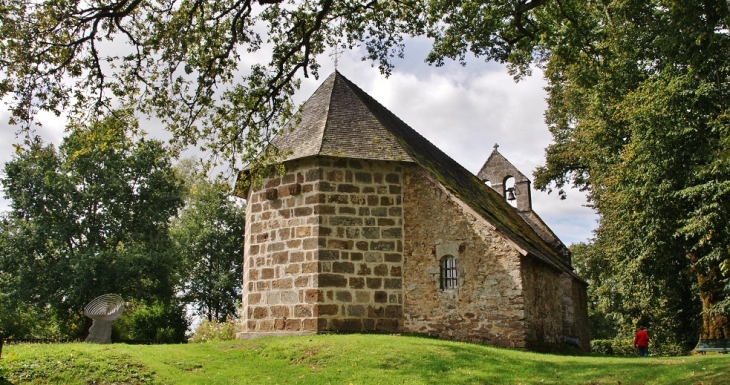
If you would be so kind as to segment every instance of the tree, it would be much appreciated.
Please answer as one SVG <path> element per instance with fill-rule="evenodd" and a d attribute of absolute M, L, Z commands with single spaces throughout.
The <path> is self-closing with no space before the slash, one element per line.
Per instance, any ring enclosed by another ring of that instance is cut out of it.
<path fill-rule="evenodd" d="M 591 202 L 601 216 L 596 245 L 602 254 L 609 256 L 615 270 L 611 276 L 625 293 L 635 293 L 623 301 L 626 315 L 633 311 L 633 322 L 640 320 L 642 309 L 662 308 L 664 312 L 684 302 L 688 290 L 693 290 L 703 307 L 702 337 L 707 338 L 728 338 L 730 334 L 730 269 L 730 230 L 727 206 L 730 193 L 728 146 L 730 130 L 728 111 L 730 107 L 730 45 L 728 4 L 722 1 L 685 2 L 669 1 L 642 2 L 631 1 L 587 5 L 575 25 L 583 25 L 585 44 L 566 46 L 550 54 L 545 69 L 550 83 L 547 119 L 555 141 L 547 150 L 547 164 L 536 171 L 536 186 L 546 188 L 552 184 L 559 188 L 570 182 L 588 191 Z M 697 337 L 686 324 L 672 327 L 678 341 L 686 344 Z"/>
<path fill-rule="evenodd" d="M 221 180 L 209 180 L 204 173 L 197 170 L 192 159 L 186 159 L 176 167 L 188 186 L 184 209 L 173 223 L 171 234 L 178 250 L 185 262 L 184 295 L 188 301 L 194 303 L 198 314 L 204 316 L 210 321 L 224 322 L 227 318 L 236 316 L 237 300 L 241 296 L 245 207 L 231 197 L 229 184 Z"/>
<path fill-rule="evenodd" d="M 52 309 L 60 323 L 68 328 L 60 330 L 65 334 L 72 334 L 84 322 L 83 307 L 92 299 L 107 292 L 118 293 L 127 299 L 154 300 L 168 300 L 174 297 L 178 280 L 178 258 L 171 250 L 171 243 L 168 233 L 169 220 L 182 204 L 182 184 L 173 172 L 171 164 L 172 156 L 159 141 L 131 137 L 129 129 L 136 124 L 129 113 L 119 113 L 91 123 L 88 127 L 75 127 L 57 150 L 36 138 L 25 148 L 20 148 L 12 161 L 5 164 L 5 177 L 2 182 L 6 196 L 11 200 L 11 211 L 2 224 L 2 248 L 0 252 L 0 280 L 4 285 L 2 292 L 25 303 Z"/>
<path fill-rule="evenodd" d="M 697 286 L 689 269 L 680 270 L 670 277 L 656 277 L 653 281 L 636 274 L 633 270 L 626 272 L 626 266 L 630 263 L 625 256 L 614 252 L 609 247 L 610 243 L 601 238 L 596 238 L 592 242 L 571 245 L 572 261 L 577 273 L 589 283 L 587 291 L 588 299 L 588 312 L 592 339 L 628 339 L 632 338 L 638 324 L 650 327 L 652 338 L 652 351 L 659 354 L 675 355 L 681 354 L 694 347 L 697 342 L 697 331 L 700 327 L 701 304 L 696 300 Z"/>

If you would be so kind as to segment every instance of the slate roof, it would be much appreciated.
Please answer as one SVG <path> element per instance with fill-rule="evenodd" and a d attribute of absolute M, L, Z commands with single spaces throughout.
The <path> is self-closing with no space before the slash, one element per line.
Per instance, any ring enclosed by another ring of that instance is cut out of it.
<path fill-rule="evenodd" d="M 354 158 L 414 162 L 496 228 L 499 232 L 528 253 L 552 266 L 575 275 L 552 249 L 519 215 L 500 195 L 484 184 L 474 175 L 435 146 L 357 86 L 337 72 L 329 76 L 305 104 L 299 122 L 292 121 L 271 143 L 288 153 L 284 160 L 320 155 Z"/>
<path fill-rule="evenodd" d="M 369 105 L 363 102 L 362 91 L 337 72 L 327 78 L 304 105 L 298 122 L 294 120 L 286 125 L 280 134 L 272 140 L 273 144 L 286 155 L 285 161 L 315 155 L 325 155 L 352 158 L 403 161 L 413 161 L 389 128 L 390 119 L 385 119 L 383 114 L 371 109 Z M 381 106 L 390 115 L 394 115 Z"/>

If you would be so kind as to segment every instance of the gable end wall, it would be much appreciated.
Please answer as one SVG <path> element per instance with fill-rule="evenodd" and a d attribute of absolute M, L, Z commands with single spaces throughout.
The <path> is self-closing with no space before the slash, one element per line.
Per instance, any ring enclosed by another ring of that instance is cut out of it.
<path fill-rule="evenodd" d="M 458 203 L 421 170 L 410 166 L 406 171 L 404 200 L 405 222 L 404 275 L 405 279 L 404 330 L 451 339 L 479 341 L 510 347 L 526 347 L 525 310 L 519 253 L 483 220 Z M 441 290 L 439 280 L 440 274 L 439 259 L 448 250 L 457 260 L 458 288 L 449 290 Z"/>

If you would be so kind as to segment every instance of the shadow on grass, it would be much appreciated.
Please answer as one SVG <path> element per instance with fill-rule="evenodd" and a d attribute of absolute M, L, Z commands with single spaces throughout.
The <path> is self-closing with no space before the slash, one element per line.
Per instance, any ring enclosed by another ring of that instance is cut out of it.
<path fill-rule="evenodd" d="M 478 344 L 459 343 L 449 345 L 435 344 L 431 348 L 413 352 L 403 355 L 386 353 L 378 369 L 392 372 L 393 376 L 402 375 L 412 378 L 418 378 L 419 382 L 426 384 L 458 383 L 463 384 L 537 383 L 558 384 L 599 384 L 610 383 L 635 384 L 658 383 L 669 384 L 682 383 L 727 384 L 727 371 L 723 369 L 727 362 L 716 361 L 715 363 L 700 362 L 687 357 L 662 358 L 589 356 L 581 354 L 573 356 L 526 352 L 507 349 L 486 347 Z"/>

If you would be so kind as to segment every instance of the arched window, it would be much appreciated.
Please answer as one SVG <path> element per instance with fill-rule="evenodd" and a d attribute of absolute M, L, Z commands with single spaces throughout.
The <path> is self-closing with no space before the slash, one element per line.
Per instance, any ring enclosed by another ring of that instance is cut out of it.
<path fill-rule="evenodd" d="M 515 189 L 515 178 L 511 176 L 507 176 L 503 183 L 503 195 L 505 199 L 508 203 L 514 207 L 516 207 L 516 198 L 515 194 L 517 193 Z"/>
<path fill-rule="evenodd" d="M 441 281 L 441 290 L 453 289 L 458 286 L 457 272 L 456 265 L 456 258 L 450 255 L 447 255 L 440 259 Z"/>

